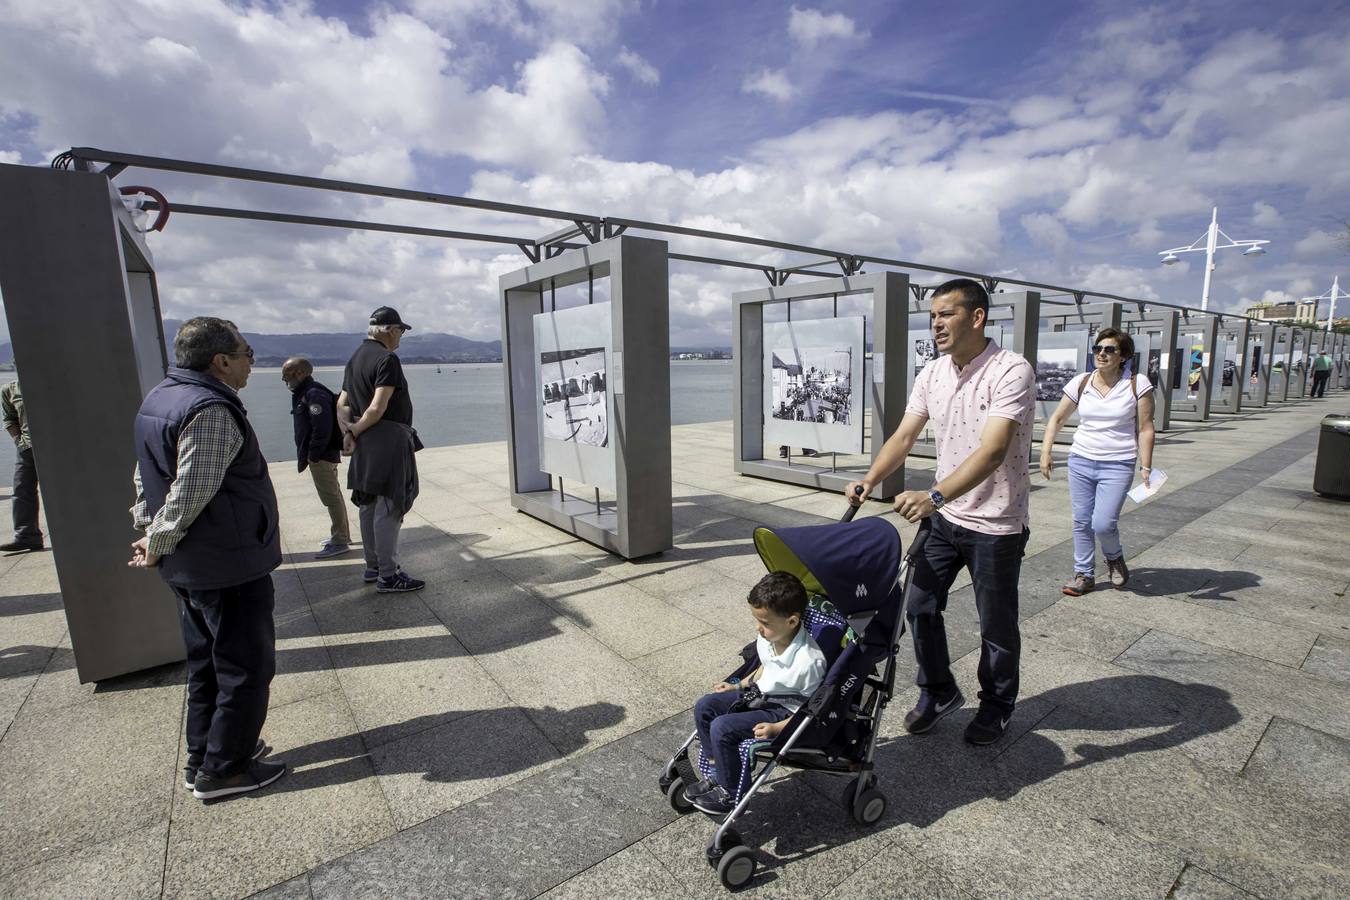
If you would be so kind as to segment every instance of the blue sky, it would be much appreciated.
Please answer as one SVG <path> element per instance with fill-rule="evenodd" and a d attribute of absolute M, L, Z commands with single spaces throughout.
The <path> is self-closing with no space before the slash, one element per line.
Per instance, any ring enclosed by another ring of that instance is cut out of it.
<path fill-rule="evenodd" d="M 1215 205 L 1228 235 L 1274 241 L 1260 261 L 1220 253 L 1212 301 L 1220 308 L 1322 293 L 1350 259 L 1335 239 L 1350 208 L 1350 21 L 1341 4 L 1323 2 L 1134 4 L 1071 2 L 732 3 L 611 0 L 399 0 L 395 2 L 225 3 L 218 0 L 0 0 L 0 161 L 39 164 L 74 144 L 339 177 L 692 225 L 1177 302 L 1199 302 L 1201 264 L 1159 267 L 1156 252 L 1200 236 Z M 223 313 L 250 330 L 354 330 L 371 307 L 389 302 L 428 327 L 487 339 L 497 335 L 496 277 L 524 262 L 515 251 L 426 240 L 179 218 L 153 240 L 166 316 Z M 556 226 L 455 210 L 135 173 L 179 202 L 208 202 L 542 235 Z M 671 278 L 673 340 L 678 344 L 728 343 L 730 293 L 763 281 L 752 273 L 674 265 Z M 782 255 L 675 239 L 672 249 L 780 263 Z"/>

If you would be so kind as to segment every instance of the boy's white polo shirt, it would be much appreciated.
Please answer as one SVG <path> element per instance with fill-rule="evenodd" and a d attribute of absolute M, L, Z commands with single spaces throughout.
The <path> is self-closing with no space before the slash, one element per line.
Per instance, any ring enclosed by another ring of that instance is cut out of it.
<path fill-rule="evenodd" d="M 760 635 L 756 642 L 762 672 L 755 683 L 764 694 L 789 693 L 800 695 L 801 700 L 773 698 L 794 713 L 822 682 L 826 671 L 826 661 L 824 655 L 805 627 L 799 627 L 797 633 L 782 654 L 775 654 L 773 645 Z"/>

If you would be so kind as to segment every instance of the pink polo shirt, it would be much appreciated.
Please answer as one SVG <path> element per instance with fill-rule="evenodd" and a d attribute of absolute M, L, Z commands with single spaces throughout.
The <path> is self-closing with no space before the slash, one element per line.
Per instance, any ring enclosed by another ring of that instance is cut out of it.
<path fill-rule="evenodd" d="M 939 512 L 947 521 L 979 532 L 998 535 L 1019 533 L 1029 522 L 1029 466 L 1035 398 L 1035 371 L 1025 358 L 992 342 L 960 372 L 947 354 L 928 363 L 916 378 L 906 412 L 928 419 L 937 443 L 936 482 L 948 477 L 980 444 L 982 431 L 989 416 L 1012 419 L 1019 424 L 1003 461 L 990 477 L 963 496 L 949 500 Z"/>

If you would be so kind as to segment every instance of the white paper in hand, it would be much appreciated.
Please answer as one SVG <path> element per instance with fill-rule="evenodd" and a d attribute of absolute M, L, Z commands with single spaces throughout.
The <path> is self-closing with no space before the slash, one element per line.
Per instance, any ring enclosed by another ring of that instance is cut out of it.
<path fill-rule="evenodd" d="M 1167 474 L 1159 469 L 1153 469 L 1150 474 L 1150 482 L 1147 486 L 1142 482 L 1127 493 L 1128 497 L 1136 503 L 1141 503 L 1155 495 L 1167 481 Z"/>

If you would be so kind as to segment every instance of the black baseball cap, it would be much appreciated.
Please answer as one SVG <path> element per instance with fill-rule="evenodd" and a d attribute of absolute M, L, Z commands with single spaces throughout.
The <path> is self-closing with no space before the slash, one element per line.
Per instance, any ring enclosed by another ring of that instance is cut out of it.
<path fill-rule="evenodd" d="M 369 320 L 369 325 L 373 326 L 380 325 L 394 325 L 401 326 L 404 331 L 411 330 L 411 327 L 402 321 L 399 314 L 395 309 L 386 306 L 382 306 L 373 311 Z"/>

